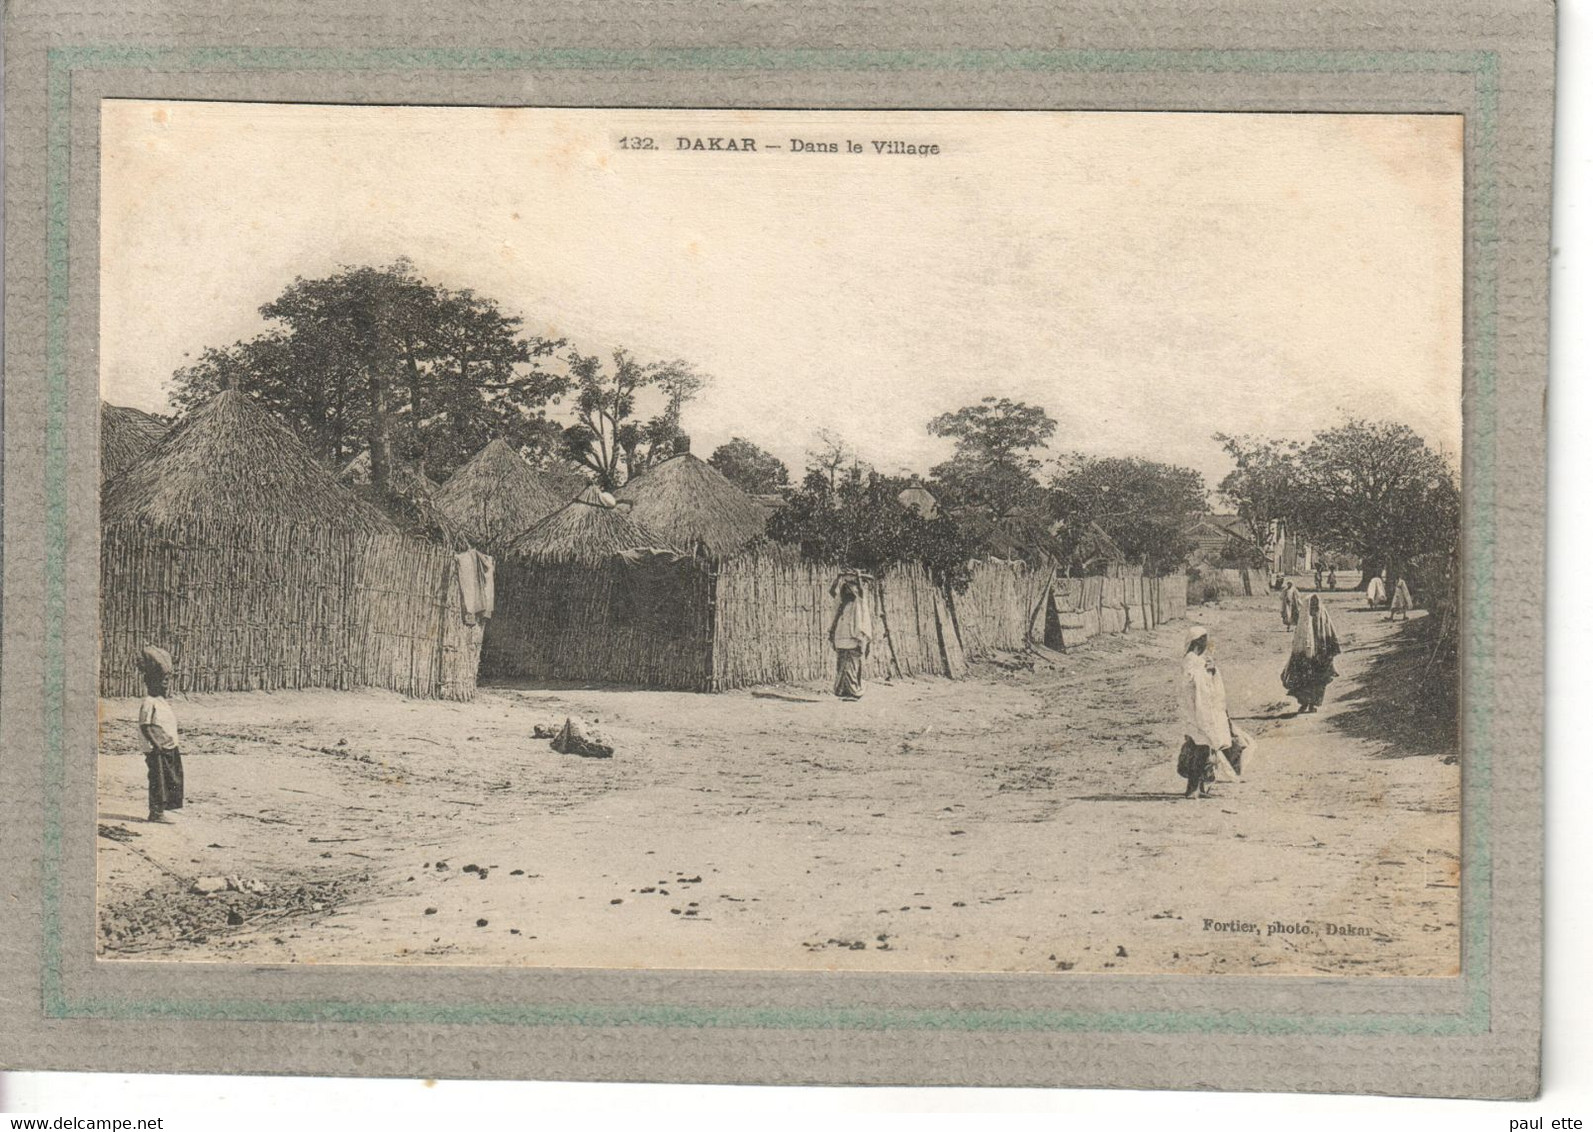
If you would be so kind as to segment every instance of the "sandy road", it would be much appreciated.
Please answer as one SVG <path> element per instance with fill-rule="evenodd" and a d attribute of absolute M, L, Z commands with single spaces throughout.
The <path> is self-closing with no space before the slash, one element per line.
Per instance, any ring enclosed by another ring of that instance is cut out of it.
<path fill-rule="evenodd" d="M 487 689 L 468 706 L 409 701 L 378 692 L 211 695 L 179 701 L 191 802 L 170 827 L 145 824 L 133 700 L 105 702 L 100 825 L 100 869 L 103 943 L 107 957 L 689 967 L 1446 974 L 1458 968 L 1459 765 L 1440 743 L 1390 741 L 1407 730 L 1382 726 L 1415 657 L 1392 626 L 1344 595 L 1330 598 L 1346 650 L 1322 713 L 1296 718 L 1277 680 L 1289 645 L 1270 599 L 1244 599 L 1191 612 L 1211 629 L 1235 714 L 1262 742 L 1255 768 L 1212 800 L 1185 801 L 1172 763 L 1179 738 L 1174 692 L 1185 624 L 1092 642 L 1053 667 L 981 667 L 976 679 L 872 685 L 861 703 L 839 703 L 817 688 L 760 689 L 716 696 L 604 689 Z M 560 756 L 530 730 L 569 714 L 596 720 L 618 749 L 609 761 Z M 263 892 L 180 897 L 193 876 L 245 877 Z M 1216 924 L 1256 924 L 1261 931 L 1217 930 Z M 1266 935 L 1273 921 L 1305 930 Z"/>

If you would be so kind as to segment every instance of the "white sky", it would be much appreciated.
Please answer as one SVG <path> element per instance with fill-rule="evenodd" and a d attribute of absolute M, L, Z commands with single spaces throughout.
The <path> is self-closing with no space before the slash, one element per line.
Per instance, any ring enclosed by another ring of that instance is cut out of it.
<path fill-rule="evenodd" d="M 1042 404 L 1061 422 L 1052 449 L 1142 455 L 1199 468 L 1212 486 L 1228 468 L 1213 431 L 1303 437 L 1351 412 L 1402 420 L 1452 452 L 1459 451 L 1461 356 L 1461 121 L 1458 117 L 987 112 L 738 112 L 347 107 L 112 101 L 103 104 L 101 355 L 103 395 L 112 402 L 165 411 L 169 375 L 190 357 L 262 330 L 256 310 L 298 276 L 409 256 L 427 278 L 496 298 L 535 331 L 569 338 L 586 353 L 627 345 L 644 359 L 688 358 L 716 379 L 685 420 L 699 454 L 738 434 L 776 452 L 798 472 L 817 429 L 838 431 L 882 470 L 925 470 L 950 450 L 924 430 L 930 417 L 995 394 Z M 675 152 L 678 135 L 757 137 L 757 154 Z M 876 156 L 868 141 L 895 138 L 940 144 L 936 157 Z M 790 138 L 863 142 L 864 154 L 792 155 Z M 620 135 L 656 137 L 662 152 L 621 152 Z"/>

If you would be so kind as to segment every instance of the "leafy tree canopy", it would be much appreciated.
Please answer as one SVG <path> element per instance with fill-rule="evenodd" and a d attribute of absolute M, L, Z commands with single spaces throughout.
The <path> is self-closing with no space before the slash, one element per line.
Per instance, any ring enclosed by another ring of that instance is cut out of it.
<path fill-rule="evenodd" d="M 736 437 L 714 450 L 707 462 L 741 489 L 751 494 L 772 494 L 789 485 L 789 471 L 784 463 L 775 456 L 744 438 Z"/>
<path fill-rule="evenodd" d="M 956 440 L 954 457 L 934 467 L 931 472 L 932 491 L 950 508 L 980 508 L 995 520 L 1044 511 L 1044 492 L 1037 478 L 1042 465 L 1034 450 L 1043 448 L 1056 431 L 1057 423 L 1041 408 L 1005 398 L 986 397 L 977 404 L 935 417 L 927 427 L 931 434 Z"/>
<path fill-rule="evenodd" d="M 1235 468 L 1224 477 L 1218 488 L 1220 495 L 1231 505 L 1250 533 L 1257 547 L 1270 550 L 1275 530 L 1274 523 L 1289 518 L 1296 495 L 1297 475 L 1294 458 L 1299 446 L 1290 446 L 1244 436 L 1236 437 L 1218 433 L 1215 438 L 1235 463 Z"/>
<path fill-rule="evenodd" d="M 542 362 L 564 343 L 524 333 L 521 320 L 473 291 L 449 289 L 419 277 L 410 261 L 401 259 L 386 267 L 346 267 L 327 277 L 296 280 L 260 311 L 269 328 L 254 339 L 206 349 L 196 361 L 174 373 L 174 402 L 184 410 L 229 387 L 243 390 L 287 419 L 320 457 L 338 465 L 365 449 L 371 453 L 372 480 L 387 489 L 395 460 L 421 465 L 432 478 L 444 478 L 495 435 L 534 456 L 549 451 L 559 432 L 545 411 L 566 389 L 565 377 L 542 369 Z"/>
<path fill-rule="evenodd" d="M 769 519 L 770 538 L 799 545 L 807 558 L 878 573 L 897 563 L 916 563 L 926 568 L 941 584 L 959 590 L 966 586 L 969 576 L 968 562 L 979 552 L 973 537 L 945 514 L 927 520 L 897 499 L 910 481 L 858 466 L 839 472 L 833 485 L 824 467 L 813 467 L 783 507 Z"/>
<path fill-rule="evenodd" d="M 1321 432 L 1294 454 L 1295 482 L 1289 515 L 1299 530 L 1324 550 L 1348 552 L 1362 558 L 1365 576 L 1385 566 L 1396 576 L 1403 574 L 1409 563 L 1422 553 L 1448 551 L 1458 544 L 1460 524 L 1460 495 L 1454 474 L 1448 462 L 1407 425 L 1352 419 L 1341 426 Z"/>
<path fill-rule="evenodd" d="M 1141 560 L 1149 571 L 1161 574 L 1177 569 L 1194 545 L 1184 532 L 1189 515 L 1204 508 L 1205 484 L 1196 470 L 1139 458 L 1073 456 L 1063 462 L 1052 483 L 1053 507 L 1068 542 L 1083 543 L 1092 522 L 1104 530 L 1130 560 Z"/>

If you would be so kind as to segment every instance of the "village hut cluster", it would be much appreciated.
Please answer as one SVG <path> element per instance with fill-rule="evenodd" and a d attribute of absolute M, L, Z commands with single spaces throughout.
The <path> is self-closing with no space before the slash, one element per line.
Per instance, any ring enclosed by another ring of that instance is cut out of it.
<path fill-rule="evenodd" d="M 608 683 L 703 692 L 826 678 L 835 664 L 827 638 L 841 563 L 816 563 L 764 537 L 771 501 L 750 496 L 688 450 L 655 465 L 610 494 L 565 469 L 536 468 L 503 440 L 493 440 L 439 486 L 417 469 L 400 469 L 388 498 L 375 499 L 360 459 L 338 471 L 321 464 L 278 417 L 234 389 L 189 412 L 175 427 L 133 410 L 103 407 L 101 571 L 102 695 L 135 695 L 139 649 L 154 643 L 172 652 L 175 688 L 187 691 L 378 687 L 417 697 L 469 699 L 480 681 Z M 1150 627 L 1184 616 L 1184 580 L 1146 577 L 1098 529 L 1085 548 L 1087 577 L 1067 577 L 1043 549 L 1016 545 L 1022 536 L 990 524 L 968 587 L 954 594 L 918 566 L 904 565 L 860 579 L 878 633 L 866 667 L 869 676 L 963 676 L 970 661 L 1007 651 L 1073 648 L 1099 633 Z M 909 507 L 933 509 L 934 497 L 920 486 Z"/>

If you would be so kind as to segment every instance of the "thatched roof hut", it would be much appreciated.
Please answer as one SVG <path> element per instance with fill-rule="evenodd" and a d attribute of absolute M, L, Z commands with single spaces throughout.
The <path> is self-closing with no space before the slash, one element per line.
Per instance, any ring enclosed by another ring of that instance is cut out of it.
<path fill-rule="evenodd" d="M 239 390 L 225 390 L 188 414 L 147 457 L 110 483 L 100 512 L 103 525 L 131 522 L 165 525 L 198 522 L 225 526 L 269 516 L 279 522 L 389 533 L 394 526 L 380 511 L 356 497 L 321 465 L 286 424 Z"/>
<path fill-rule="evenodd" d="M 131 407 L 118 406 L 101 402 L 100 481 L 102 485 L 139 461 L 153 449 L 167 434 L 170 427 L 156 416 Z"/>
<path fill-rule="evenodd" d="M 1018 512 L 998 517 L 982 506 L 958 509 L 953 516 L 960 526 L 981 544 L 986 554 L 1000 560 L 1059 564 L 1068 561 L 1068 550 L 1050 529 L 1048 519 L 1040 514 Z"/>
<path fill-rule="evenodd" d="M 898 501 L 901 505 L 914 511 L 921 517 L 928 520 L 934 520 L 939 514 L 939 505 L 934 495 L 919 481 L 915 478 L 912 483 L 898 494 Z"/>
<path fill-rule="evenodd" d="M 632 505 L 632 517 L 644 527 L 657 532 L 679 548 L 694 549 L 701 543 L 714 556 L 728 556 L 764 534 L 767 512 L 714 468 L 687 451 L 652 468 L 618 490 L 617 498 Z"/>
<path fill-rule="evenodd" d="M 434 541 L 408 537 L 382 511 L 360 499 L 312 455 L 285 423 L 242 393 L 229 389 L 189 414 L 148 456 L 105 485 L 100 550 L 101 694 L 134 695 L 139 687 L 135 661 L 144 645 L 157 644 L 174 654 L 176 689 L 189 692 L 322 687 L 380 687 L 415 696 L 469 699 L 475 686 L 482 630 L 463 618 L 457 561 Z"/>
<path fill-rule="evenodd" d="M 433 495 L 433 501 L 461 535 L 482 548 L 491 550 L 506 544 L 567 504 L 580 488 L 533 467 L 503 439 L 494 439 L 459 469 Z"/>
<path fill-rule="evenodd" d="M 604 561 L 625 551 L 641 548 L 670 549 L 669 542 L 636 521 L 628 510 L 592 484 L 573 500 L 517 537 L 506 548 L 508 554 L 528 561 L 594 563 Z"/>

